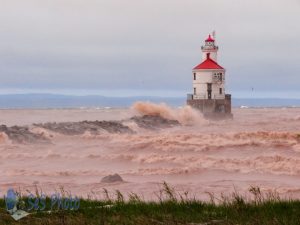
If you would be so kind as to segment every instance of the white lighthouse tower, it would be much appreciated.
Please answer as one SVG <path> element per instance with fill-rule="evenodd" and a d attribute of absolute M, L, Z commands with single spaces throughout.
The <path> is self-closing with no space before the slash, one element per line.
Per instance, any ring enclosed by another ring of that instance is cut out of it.
<path fill-rule="evenodd" d="M 225 94 L 225 69 L 217 63 L 218 46 L 216 46 L 215 40 L 210 34 L 205 41 L 205 45 L 201 47 L 202 51 L 202 60 L 200 64 L 193 68 L 192 72 L 193 86 L 193 94 L 189 94 L 188 97 L 187 104 L 199 109 L 208 117 L 219 115 L 221 114 L 225 116 L 230 115 L 231 117 L 231 95 Z"/>

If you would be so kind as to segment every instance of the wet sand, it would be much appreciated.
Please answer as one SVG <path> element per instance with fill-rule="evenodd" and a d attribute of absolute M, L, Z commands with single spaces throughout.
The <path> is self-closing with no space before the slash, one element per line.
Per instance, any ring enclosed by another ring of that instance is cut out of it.
<path fill-rule="evenodd" d="M 85 197 L 90 196 L 99 198 L 103 197 L 103 188 L 113 191 L 117 189 L 124 193 L 136 192 L 148 200 L 155 200 L 162 181 L 166 181 L 180 191 L 186 191 L 200 199 L 209 200 L 208 192 L 217 194 L 224 193 L 229 193 L 235 190 L 244 194 L 251 185 L 260 186 L 264 191 L 275 190 L 285 197 L 295 198 L 300 196 L 300 108 L 277 108 L 233 109 L 234 120 L 210 122 L 206 120 L 195 111 L 189 108 L 171 109 L 164 105 L 155 105 L 142 103 L 137 105 L 132 109 L 60 109 L 38 110 L 0 110 L 0 123 L 9 126 L 28 126 L 29 131 L 42 136 L 50 142 L 19 143 L 11 139 L 5 132 L 1 132 L 0 155 L 0 191 L 2 195 L 10 186 L 19 189 L 25 193 L 27 189 L 33 190 L 36 185 L 46 193 L 52 193 L 61 186 L 72 193 Z M 32 125 L 50 122 L 77 122 L 86 120 L 90 121 L 117 120 L 134 132 L 111 132 L 102 128 L 94 132 L 87 130 L 79 134 L 67 134 L 42 127 Z M 159 128 L 142 126 L 130 118 L 145 115 L 153 115 L 172 120 L 176 120 L 181 124 L 168 127 Z M 120 174 L 125 181 L 121 183 L 101 183 L 101 177 L 115 173 Z"/>

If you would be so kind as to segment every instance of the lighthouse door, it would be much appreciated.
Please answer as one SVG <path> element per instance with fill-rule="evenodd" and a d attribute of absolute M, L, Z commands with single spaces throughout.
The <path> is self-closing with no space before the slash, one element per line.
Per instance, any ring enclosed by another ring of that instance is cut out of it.
<path fill-rule="evenodd" d="M 207 89 L 208 99 L 211 99 L 212 89 L 212 84 L 211 83 L 207 83 Z"/>
<path fill-rule="evenodd" d="M 209 90 L 208 93 L 208 99 L 211 99 L 211 90 Z"/>

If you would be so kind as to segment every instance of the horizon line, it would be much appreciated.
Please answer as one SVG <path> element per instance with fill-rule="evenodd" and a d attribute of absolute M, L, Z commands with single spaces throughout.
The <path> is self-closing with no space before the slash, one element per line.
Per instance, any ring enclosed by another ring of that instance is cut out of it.
<path fill-rule="evenodd" d="M 27 93 L 0 93 L 0 96 L 19 96 L 34 95 L 38 96 L 39 95 L 46 95 L 72 97 L 95 97 L 114 98 L 157 98 L 176 99 L 184 99 L 187 97 L 185 96 L 172 96 L 152 95 L 136 95 L 116 96 L 111 95 L 91 94 L 84 94 L 80 95 L 67 93 L 61 93 L 41 92 L 29 92 Z M 276 99 L 289 100 L 287 99 L 294 100 L 300 100 L 300 97 L 280 97 L 272 96 L 274 97 L 268 96 L 260 97 L 254 96 L 250 96 L 246 97 L 240 96 L 235 97 L 231 95 L 233 100 L 234 99 Z"/>

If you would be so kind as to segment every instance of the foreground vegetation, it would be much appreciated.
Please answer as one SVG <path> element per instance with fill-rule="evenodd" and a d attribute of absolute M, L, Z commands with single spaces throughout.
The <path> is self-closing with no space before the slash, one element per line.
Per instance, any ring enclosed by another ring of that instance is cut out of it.
<path fill-rule="evenodd" d="M 157 202 L 146 202 L 140 199 L 141 198 L 132 192 L 128 197 L 124 196 L 118 190 L 114 194 L 114 198 L 110 197 L 109 193 L 105 189 L 106 199 L 100 201 L 91 199 L 81 200 L 80 209 L 76 211 L 54 210 L 50 212 L 35 212 L 17 222 L 12 219 L 5 209 L 5 204 L 4 199 L 0 200 L 0 224 L 28 224 L 33 225 L 38 224 L 57 225 L 120 224 L 148 225 L 153 224 L 186 225 L 207 224 L 249 224 L 253 225 L 270 224 L 284 224 L 293 225 L 300 224 L 300 201 L 296 200 L 281 200 L 276 193 L 262 193 L 260 189 L 256 187 L 252 187 L 248 190 L 252 197 L 250 199 L 234 193 L 229 196 L 222 196 L 218 198 L 208 192 L 211 202 L 202 202 L 188 197 L 188 193 L 177 194 L 168 184 L 164 183 Z"/>

